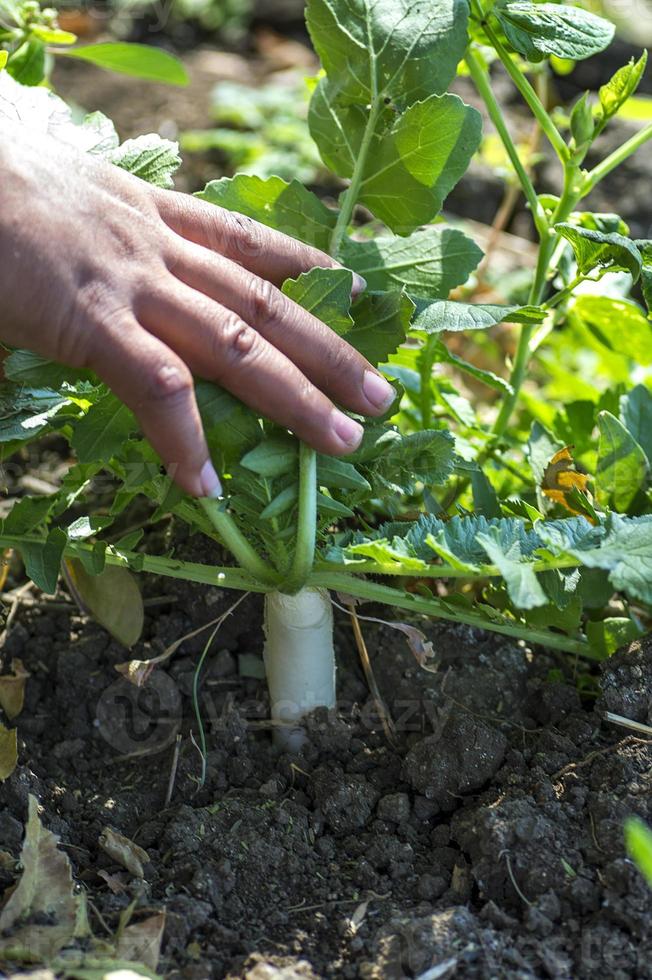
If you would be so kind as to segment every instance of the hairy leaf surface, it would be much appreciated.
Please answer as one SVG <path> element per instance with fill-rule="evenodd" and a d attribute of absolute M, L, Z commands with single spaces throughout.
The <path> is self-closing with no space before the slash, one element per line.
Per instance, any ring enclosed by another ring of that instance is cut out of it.
<path fill-rule="evenodd" d="M 455 287 L 465 283 L 482 258 L 483 252 L 473 241 L 457 229 L 443 226 L 436 226 L 425 231 L 415 232 L 407 237 L 379 237 L 367 242 L 358 242 L 348 238 L 343 241 L 339 256 L 342 262 L 363 276 L 372 290 L 384 290 L 404 286 L 411 296 L 443 300 Z"/>
<path fill-rule="evenodd" d="M 535 62 L 549 55 L 575 60 L 584 59 L 605 49 L 612 40 L 615 28 L 610 22 L 581 8 L 560 3 L 539 3 L 517 0 L 495 7 L 493 11 L 501 24 L 507 38 L 514 49 L 525 58 Z"/>

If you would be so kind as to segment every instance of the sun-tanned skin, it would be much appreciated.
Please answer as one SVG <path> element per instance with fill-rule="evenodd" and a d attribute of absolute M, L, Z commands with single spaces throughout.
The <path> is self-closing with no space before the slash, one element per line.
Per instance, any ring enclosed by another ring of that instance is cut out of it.
<path fill-rule="evenodd" d="M 282 282 L 316 266 L 337 266 L 329 256 L 257 223 L 185 195 L 151 187 L 138 178 L 52 138 L 33 133 L 16 124 L 0 121 L 0 340 L 74 367 L 92 369 L 135 413 L 144 432 L 180 486 L 194 496 L 219 495 L 220 481 L 210 462 L 193 390 L 193 374 L 216 381 L 257 411 L 288 428 L 319 451 L 337 455 L 349 453 L 359 444 L 362 428 L 336 408 L 335 403 L 363 415 L 381 415 L 393 398 L 392 389 L 364 358 L 318 320 L 281 294 Z M 356 278 L 354 293 L 365 287 Z"/>

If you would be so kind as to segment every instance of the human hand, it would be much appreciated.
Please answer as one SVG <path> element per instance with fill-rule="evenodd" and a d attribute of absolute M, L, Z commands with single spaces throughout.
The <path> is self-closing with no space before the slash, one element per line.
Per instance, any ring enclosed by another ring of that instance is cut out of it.
<path fill-rule="evenodd" d="M 92 369 L 137 416 L 142 429 L 181 488 L 196 496 L 220 496 L 221 486 L 210 459 L 194 394 L 193 374 L 215 381 L 263 415 L 289 429 L 319 451 L 339 455 L 353 451 L 360 442 L 363 428 L 336 408 L 334 401 L 359 414 L 380 415 L 392 402 L 394 390 L 366 360 L 325 325 L 282 294 L 281 282 L 317 266 L 337 267 L 329 256 L 248 219 L 185 195 L 151 187 L 138 178 L 49 137 L 35 136 L 19 126 L 0 127 L 0 290 L 3 300 L 0 340 L 74 367 Z M 365 283 L 356 276 L 353 292 L 360 292 Z"/>

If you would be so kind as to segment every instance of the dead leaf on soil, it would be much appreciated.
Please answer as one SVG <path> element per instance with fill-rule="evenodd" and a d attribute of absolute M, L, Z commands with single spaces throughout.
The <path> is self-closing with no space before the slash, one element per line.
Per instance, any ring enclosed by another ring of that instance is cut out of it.
<path fill-rule="evenodd" d="M 409 647 L 421 667 L 430 672 L 437 672 L 439 664 L 435 661 L 436 655 L 432 643 L 421 630 L 410 624 L 397 621 L 388 621 L 378 618 L 361 615 L 356 613 L 358 619 L 379 624 L 401 632 L 407 637 Z M 338 599 L 350 606 L 354 606 L 361 601 L 344 593 L 337 593 Z M 350 612 L 350 609 L 343 609 L 344 612 Z"/>
<path fill-rule="evenodd" d="M 11 560 L 13 553 L 13 549 L 5 549 L 0 554 L 0 592 L 4 589 L 8 576 L 10 568 Z"/>
<path fill-rule="evenodd" d="M 18 716 L 22 710 L 24 702 L 24 695 L 26 680 L 30 675 L 19 658 L 13 658 L 11 662 L 11 673 L 0 676 L 0 706 L 11 721 Z"/>
<path fill-rule="evenodd" d="M 123 881 L 121 875 L 117 874 L 112 874 L 105 870 L 101 869 L 97 871 L 97 875 L 104 880 L 110 890 L 114 894 L 124 894 L 127 890 L 126 884 Z"/>
<path fill-rule="evenodd" d="M 38 814 L 38 803 L 35 796 L 29 795 L 29 813 L 20 860 L 23 868 L 21 879 L 0 913 L 0 933 L 14 931 L 0 946 L 0 954 L 19 949 L 32 962 L 48 962 L 72 939 L 76 926 L 78 901 L 74 894 L 70 863 L 67 857 L 57 846 L 59 838 L 41 824 Z M 33 919 L 40 924 L 21 924 L 16 930 L 15 925 Z"/>
<path fill-rule="evenodd" d="M 99 838 L 100 846 L 112 859 L 124 867 L 135 877 L 144 878 L 143 865 L 149 863 L 150 858 L 145 850 L 126 837 L 109 827 L 105 827 Z"/>
<path fill-rule="evenodd" d="M 17 764 L 17 729 L 8 729 L 0 723 L 0 782 L 5 780 L 12 774 Z"/>
<path fill-rule="evenodd" d="M 131 961 L 136 961 L 143 964 L 152 970 L 156 970 L 160 954 L 160 950 L 165 926 L 165 912 L 164 910 L 140 922 L 127 926 L 119 936 L 116 946 L 116 957 Z"/>
<path fill-rule="evenodd" d="M 99 575 L 90 575 L 78 559 L 66 559 L 62 565 L 65 580 L 70 592 L 82 611 L 88 613 L 110 632 L 112 636 L 126 647 L 131 647 L 139 640 L 142 631 L 144 619 L 144 608 L 141 594 L 135 579 L 127 569 L 115 566 L 107 565 Z"/>
<path fill-rule="evenodd" d="M 160 665 L 173 656 L 182 644 L 214 626 L 224 619 L 226 615 L 222 615 L 182 636 L 171 644 L 159 655 L 146 660 L 133 660 L 114 665 L 114 669 L 122 675 L 136 687 L 141 687 L 146 683 L 156 666 Z"/>

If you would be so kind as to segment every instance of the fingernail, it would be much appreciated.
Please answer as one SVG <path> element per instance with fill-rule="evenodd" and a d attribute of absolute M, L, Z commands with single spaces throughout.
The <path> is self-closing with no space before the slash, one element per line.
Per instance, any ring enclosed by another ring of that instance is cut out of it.
<path fill-rule="evenodd" d="M 372 371 L 366 371 L 364 375 L 363 384 L 363 390 L 365 395 L 371 404 L 378 410 L 386 410 L 392 403 L 396 396 L 395 390 L 386 379 Z"/>
<path fill-rule="evenodd" d="M 200 482 L 202 489 L 203 496 L 216 499 L 222 496 L 223 490 L 220 480 L 210 460 L 207 460 L 200 472 Z"/>
<path fill-rule="evenodd" d="M 363 432 L 363 428 L 361 425 L 335 408 L 332 413 L 332 419 L 333 429 L 340 440 L 349 448 L 357 448 L 362 440 Z"/>
<path fill-rule="evenodd" d="M 357 273 L 353 273 L 353 277 L 351 295 L 353 300 L 355 298 L 367 289 L 367 283 L 365 279 Z"/>

